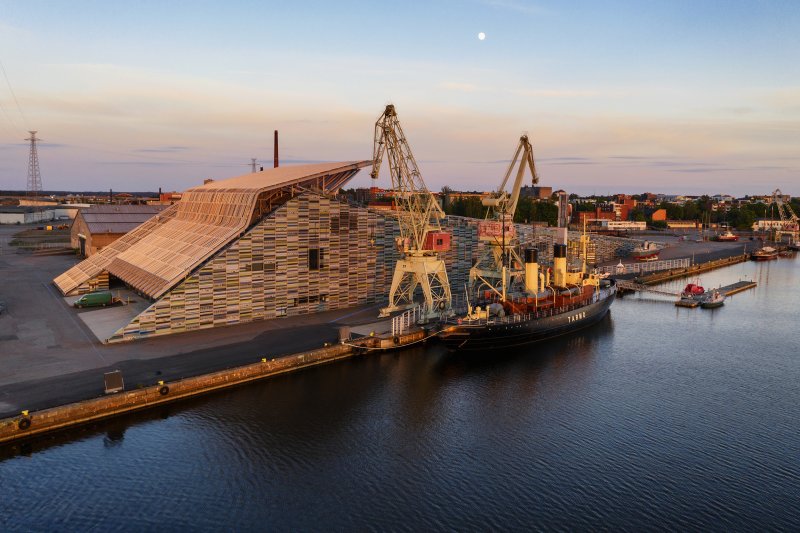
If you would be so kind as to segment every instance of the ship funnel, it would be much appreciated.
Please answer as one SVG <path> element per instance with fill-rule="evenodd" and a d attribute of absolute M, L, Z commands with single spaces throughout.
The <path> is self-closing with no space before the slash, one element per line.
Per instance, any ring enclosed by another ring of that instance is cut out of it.
<path fill-rule="evenodd" d="M 525 287 L 527 292 L 534 295 L 539 292 L 539 288 L 538 284 L 539 280 L 538 250 L 534 248 L 529 248 L 524 251 L 525 263 Z"/>
<path fill-rule="evenodd" d="M 566 286 L 567 262 L 567 244 L 554 244 L 553 253 L 553 283 L 555 286 L 562 287 Z"/>

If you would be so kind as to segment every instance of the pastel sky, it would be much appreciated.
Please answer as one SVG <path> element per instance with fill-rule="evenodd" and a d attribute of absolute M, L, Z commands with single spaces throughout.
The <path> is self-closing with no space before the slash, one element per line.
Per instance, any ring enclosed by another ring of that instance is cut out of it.
<path fill-rule="evenodd" d="M 252 156 L 271 165 L 273 129 L 280 130 L 282 163 L 371 158 L 374 122 L 387 103 L 394 103 L 429 188 L 496 189 L 522 132 L 527 132 L 533 143 L 541 184 L 582 194 L 628 192 L 767 194 L 776 188 L 800 196 L 800 1 L 616 1 L 431 0 L 418 2 L 342 1 L 32 1 L 0 0 L 0 189 L 25 189 L 27 166 L 27 129 L 39 130 L 41 173 L 45 189 L 94 190 L 182 190 L 210 178 L 221 179 L 247 173 Z M 351 184 L 366 187 L 372 180 L 363 172 Z M 388 188 L 390 178 L 383 173 L 377 184 Z"/>

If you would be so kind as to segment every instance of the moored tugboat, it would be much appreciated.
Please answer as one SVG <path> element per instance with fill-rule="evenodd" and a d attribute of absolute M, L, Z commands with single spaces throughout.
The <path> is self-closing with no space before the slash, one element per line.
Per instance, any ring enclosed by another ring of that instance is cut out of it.
<path fill-rule="evenodd" d="M 540 269 L 537 249 L 525 249 L 524 289 L 507 294 L 505 289 L 498 291 L 486 291 L 473 304 L 468 303 L 467 313 L 448 318 L 438 336 L 451 351 L 462 350 L 484 350 L 522 345 L 570 333 L 594 324 L 604 317 L 615 298 L 616 286 L 614 280 L 605 278 L 596 273 L 587 273 L 585 254 L 588 236 L 581 236 L 584 252 L 580 268 L 569 270 L 567 264 L 566 230 L 563 234 L 564 243 L 554 245 L 554 256 L 552 269 Z"/>
<path fill-rule="evenodd" d="M 726 242 L 735 242 L 739 240 L 738 235 L 734 234 L 729 230 L 724 233 L 716 237 L 715 241 Z"/>
<path fill-rule="evenodd" d="M 770 246 L 766 246 L 756 251 L 751 253 L 751 260 L 758 261 L 763 261 L 774 260 L 778 258 L 778 250 Z"/>

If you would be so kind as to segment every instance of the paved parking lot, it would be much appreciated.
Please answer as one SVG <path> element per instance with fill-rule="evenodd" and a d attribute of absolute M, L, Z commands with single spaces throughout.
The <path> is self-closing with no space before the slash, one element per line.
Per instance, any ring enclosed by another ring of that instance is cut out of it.
<path fill-rule="evenodd" d="M 360 308 L 266 321 L 106 346 L 97 340 L 124 319 L 118 313 L 130 313 L 149 303 L 141 297 L 130 307 L 76 310 L 69 305 L 74 298 L 63 298 L 51 280 L 77 262 L 74 256 L 40 256 L 16 253 L 16 249 L 8 246 L 8 239 L 19 227 L 0 226 L 0 299 L 6 303 L 7 310 L 0 316 L 0 417 L 12 415 L 23 409 L 38 409 L 102 394 L 102 373 L 123 368 L 127 384 L 151 384 L 161 379 L 177 379 L 256 361 L 265 356 L 273 357 L 315 348 L 337 339 L 339 325 L 375 320 L 378 306 L 365 306 Z"/>

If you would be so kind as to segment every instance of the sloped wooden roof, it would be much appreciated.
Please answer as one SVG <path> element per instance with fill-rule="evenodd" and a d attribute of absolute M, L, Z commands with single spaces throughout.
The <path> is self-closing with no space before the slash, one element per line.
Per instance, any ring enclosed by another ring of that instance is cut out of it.
<path fill-rule="evenodd" d="M 328 192 L 338 189 L 362 168 L 371 164 L 371 160 L 351 162 L 325 163 L 280 167 L 224 180 L 210 182 L 202 186 L 187 190 L 180 201 L 146 223 L 56 278 L 54 282 L 64 294 L 70 293 L 92 277 L 105 270 L 152 298 L 158 298 L 193 271 L 198 265 L 243 233 L 252 224 L 259 197 L 271 191 L 284 190 L 290 195 L 292 189 L 313 188 Z"/>

